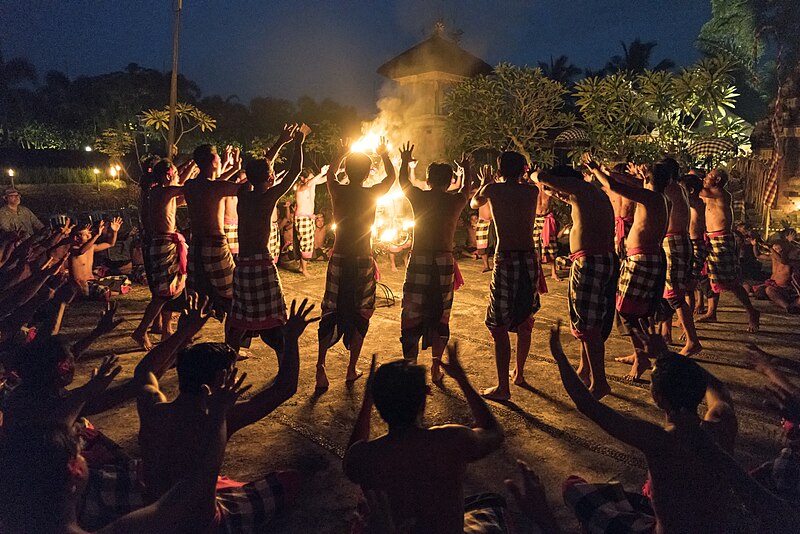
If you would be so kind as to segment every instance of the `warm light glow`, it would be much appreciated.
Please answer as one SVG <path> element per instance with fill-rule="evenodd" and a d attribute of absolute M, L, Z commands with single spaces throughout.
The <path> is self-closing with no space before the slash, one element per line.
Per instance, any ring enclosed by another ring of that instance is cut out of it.
<path fill-rule="evenodd" d="M 93 150 L 92 147 L 87 145 L 87 146 L 84 147 L 84 150 L 87 152 L 91 152 Z"/>
<path fill-rule="evenodd" d="M 337 224 L 335 222 L 331 224 L 331 230 L 335 232 L 337 228 Z"/>
<path fill-rule="evenodd" d="M 382 135 L 385 136 L 385 132 L 380 132 L 376 130 L 370 130 L 362 135 L 361 137 L 351 144 L 351 151 L 354 152 L 374 153 L 380 144 L 380 139 Z M 391 144 L 387 142 L 387 149 L 391 150 Z"/>
<path fill-rule="evenodd" d="M 121 170 L 121 166 L 117 164 L 117 165 L 114 166 L 115 170 L 119 172 Z"/>
<path fill-rule="evenodd" d="M 397 238 L 398 232 L 396 228 L 390 228 L 382 232 L 380 236 L 380 240 L 384 242 L 390 242 Z"/>
<path fill-rule="evenodd" d="M 111 167 L 109 171 L 111 176 L 114 177 L 116 177 L 117 173 L 117 169 L 115 167 Z"/>
<path fill-rule="evenodd" d="M 100 170 L 97 168 L 93 168 L 93 173 L 96 175 L 100 173 Z"/>
<path fill-rule="evenodd" d="M 373 236 L 377 234 L 377 229 L 376 225 L 372 225 L 371 228 L 371 232 Z"/>
<path fill-rule="evenodd" d="M 8 171 L 8 175 L 9 177 L 13 177 L 15 176 L 15 172 L 14 169 L 10 169 L 9 167 Z"/>
<path fill-rule="evenodd" d="M 403 230 L 407 230 L 414 227 L 416 221 L 408 219 L 404 219 L 402 223 Z"/>

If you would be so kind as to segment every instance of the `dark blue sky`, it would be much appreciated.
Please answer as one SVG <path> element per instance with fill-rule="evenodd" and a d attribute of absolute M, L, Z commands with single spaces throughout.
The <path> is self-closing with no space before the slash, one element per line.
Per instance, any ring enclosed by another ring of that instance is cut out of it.
<path fill-rule="evenodd" d="M 493 64 L 502 61 L 535 65 L 537 61 L 565 54 L 579 67 L 600 68 L 611 55 L 621 53 L 620 42 L 639 38 L 658 41 L 653 60 L 669 57 L 682 66 L 697 59 L 694 41 L 702 24 L 710 18 L 709 0 L 460 0 L 385 0 L 367 1 L 345 0 L 184 0 L 180 71 L 198 83 L 205 94 L 238 95 L 244 102 L 260 94 L 293 99 L 305 93 L 317 98 L 328 97 L 370 112 L 383 81 L 374 71 L 380 64 L 428 36 L 436 19 L 443 18 L 449 30 L 463 29 L 462 46 Z M 130 62 L 163 70 L 170 69 L 172 0 L 0 0 L 0 45 L 6 58 L 22 55 L 32 60 L 42 76 L 49 69 L 65 70 L 71 77 L 123 69 Z"/>

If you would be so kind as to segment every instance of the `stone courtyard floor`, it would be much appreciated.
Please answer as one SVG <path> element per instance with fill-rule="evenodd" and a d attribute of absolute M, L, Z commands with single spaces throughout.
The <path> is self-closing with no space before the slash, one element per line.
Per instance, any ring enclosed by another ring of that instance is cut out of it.
<path fill-rule="evenodd" d="M 249 480 L 273 469 L 290 468 L 301 470 L 305 483 L 298 503 L 270 525 L 270 533 L 346 533 L 357 499 L 357 487 L 343 477 L 340 462 L 362 398 L 365 379 L 345 387 L 346 352 L 341 344 L 329 351 L 328 372 L 332 385 L 327 393 L 314 395 L 314 374 L 317 346 L 315 324 L 300 338 L 301 366 L 298 394 L 264 420 L 236 434 L 229 443 L 222 473 L 239 480 Z M 550 325 L 567 318 L 567 282 L 548 281 L 550 292 L 542 297 L 542 308 L 538 314 L 526 374 L 529 386 L 513 387 L 511 403 L 489 403 L 506 430 L 507 439 L 501 450 L 468 468 L 465 494 L 493 491 L 505 494 L 503 479 L 515 474 L 515 459 L 522 458 L 540 474 L 557 517 L 570 532 L 578 528 L 560 499 L 560 483 L 572 473 L 593 481 L 621 480 L 632 491 L 638 491 L 646 476 L 644 460 L 640 454 L 607 436 L 576 411 L 562 386 L 547 343 Z M 705 350 L 694 358 L 728 385 L 734 397 L 740 423 L 736 457 L 748 469 L 774 457 L 780 449 L 779 419 L 763 407 L 763 378 L 745 365 L 744 343 L 756 342 L 765 350 L 784 359 L 791 377 L 800 369 L 798 319 L 779 312 L 767 302 L 755 303 L 762 312 L 761 333 L 747 334 L 744 312 L 723 294 L 719 323 L 699 327 Z M 460 342 L 463 364 L 476 389 L 495 384 L 492 340 L 483 324 L 490 274 L 480 273 L 480 263 L 466 258 L 460 262 L 466 285 L 456 293 L 451 320 L 452 339 Z M 125 368 L 121 377 L 130 376 L 143 353 L 135 349 L 129 335 L 138 322 L 149 297 L 148 289 L 139 286 L 120 299 L 119 315 L 125 320 L 117 330 L 89 350 L 79 368 L 78 384 L 103 355 L 113 352 L 120 355 Z M 394 305 L 381 298 L 366 338 L 360 364 L 366 371 L 371 353 L 377 353 L 380 361 L 400 357 L 400 302 L 403 272 L 392 273 L 387 263 L 381 262 L 383 281 L 396 297 Z M 613 391 L 603 402 L 626 414 L 657 422 L 661 419 L 649 393 L 649 384 L 630 384 L 622 381 L 630 366 L 613 362 L 613 357 L 631 353 L 628 342 L 614 333 L 608 341 L 606 363 Z M 435 387 L 428 401 L 426 424 L 471 423 L 470 412 L 454 382 L 446 378 L 443 388 Z M 138 454 L 136 440 L 138 425 L 134 402 L 93 418 L 95 426 L 123 445 L 132 454 Z M 308 280 L 292 272 L 280 271 L 287 300 L 307 297 L 317 304 L 323 294 L 325 263 L 312 263 Z M 272 379 L 277 370 L 276 356 L 256 338 L 250 350 L 250 358 L 239 363 L 256 389 Z M 73 338 L 92 327 L 100 313 L 99 305 L 79 303 L 68 310 L 62 332 Z M 222 341 L 222 325 L 211 320 L 202 332 L 202 340 Z M 579 344 L 564 330 L 561 338 L 569 358 L 577 364 Z M 519 532 L 530 532 L 532 527 L 512 503 L 511 512 Z M 178 383 L 172 370 L 161 380 L 165 390 L 174 395 Z M 385 428 L 373 414 L 373 435 Z M 429 353 L 421 356 L 419 362 L 429 365 Z"/>

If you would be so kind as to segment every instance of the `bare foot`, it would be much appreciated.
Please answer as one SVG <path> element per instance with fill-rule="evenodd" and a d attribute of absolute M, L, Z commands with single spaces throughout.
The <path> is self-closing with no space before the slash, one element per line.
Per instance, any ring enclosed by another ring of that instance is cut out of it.
<path fill-rule="evenodd" d="M 706 314 L 699 317 L 694 321 L 697 323 L 715 323 L 717 322 L 717 318 L 716 314 L 708 315 L 710 314 Z"/>
<path fill-rule="evenodd" d="M 594 383 L 589 389 L 591 393 L 595 399 L 599 400 L 611 393 L 611 388 L 607 382 L 604 382 L 600 384 Z"/>
<path fill-rule="evenodd" d="M 632 382 L 640 381 L 643 374 L 647 370 L 651 369 L 651 365 L 649 360 L 636 359 L 633 363 L 630 373 L 623 379 Z"/>
<path fill-rule="evenodd" d="M 705 311 L 702 307 L 698 307 L 693 310 L 693 315 L 698 316 L 704 313 Z"/>
<path fill-rule="evenodd" d="M 353 383 L 364 375 L 363 371 L 356 369 L 352 372 L 348 371 L 348 372 L 346 376 L 346 383 L 350 383 L 349 384 Z"/>
<path fill-rule="evenodd" d="M 307 270 L 303 270 L 305 271 L 301 271 L 301 273 L 304 277 L 309 278 L 310 278 L 311 275 L 309 274 Z"/>
<path fill-rule="evenodd" d="M 391 268 L 392 272 L 398 272 L 398 268 L 396 266 L 392 266 Z"/>
<path fill-rule="evenodd" d="M 510 380 L 511 379 L 515 385 L 522 385 L 526 383 L 524 376 L 524 373 L 519 372 L 516 368 L 509 373 Z"/>
<path fill-rule="evenodd" d="M 702 350 L 702 346 L 698 341 L 697 343 L 687 342 L 683 349 L 678 353 L 684 356 L 691 356 L 700 353 Z"/>
<path fill-rule="evenodd" d="M 628 356 L 615 358 L 614 360 L 621 363 L 633 364 L 636 360 L 636 354 L 633 354 Z"/>
<path fill-rule="evenodd" d="M 500 392 L 498 386 L 492 387 L 480 390 L 480 395 L 488 400 L 501 401 L 509 401 L 511 396 L 510 392 Z"/>
<path fill-rule="evenodd" d="M 432 368 L 431 371 L 431 380 L 433 383 L 438 385 L 442 385 L 445 374 L 440 370 L 442 369 L 436 369 Z"/>
<path fill-rule="evenodd" d="M 320 392 L 328 390 L 329 386 L 329 383 L 324 365 L 320 365 L 318 364 L 316 368 L 316 385 L 315 389 Z"/>
<path fill-rule="evenodd" d="M 152 348 L 152 344 L 147 333 L 141 334 L 141 335 L 136 332 L 132 332 L 130 336 L 137 344 L 141 348 L 146 351 L 150 351 Z"/>
<path fill-rule="evenodd" d="M 591 382 L 590 371 L 588 366 L 579 365 L 578 370 L 577 368 L 577 373 L 580 379 L 584 384 L 588 388 Z"/>
<path fill-rule="evenodd" d="M 558 282 L 560 282 L 563 280 L 556 274 L 552 274 L 550 278 Z"/>
<path fill-rule="evenodd" d="M 755 333 L 759 331 L 760 325 L 760 315 L 761 315 L 759 311 L 754 309 L 752 313 L 749 316 L 749 325 L 747 331 L 750 333 Z"/>

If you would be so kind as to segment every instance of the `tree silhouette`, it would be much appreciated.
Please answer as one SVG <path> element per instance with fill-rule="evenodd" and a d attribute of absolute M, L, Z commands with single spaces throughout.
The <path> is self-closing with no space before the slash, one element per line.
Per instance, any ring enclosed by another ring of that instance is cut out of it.
<path fill-rule="evenodd" d="M 10 110 L 20 108 L 23 101 L 25 93 L 30 93 L 24 87 L 25 83 L 35 84 L 37 80 L 36 70 L 32 63 L 26 58 L 18 57 L 6 61 L 0 50 L 0 139 L 6 142 L 10 133 Z"/>
<path fill-rule="evenodd" d="M 544 75 L 552 80 L 557 81 L 567 86 L 572 85 L 574 78 L 582 73 L 581 69 L 570 62 L 568 56 L 561 55 L 554 61 L 551 55 L 549 63 L 540 61 L 538 64 Z"/>
<path fill-rule="evenodd" d="M 651 68 L 651 58 L 653 50 L 658 44 L 654 41 L 642 42 L 639 37 L 629 44 L 622 42 L 620 43 L 623 49 L 623 55 L 616 55 L 611 57 L 605 68 L 605 72 L 612 72 L 627 71 L 637 74 L 643 73 L 647 70 L 652 70 L 657 71 L 668 70 L 674 67 L 675 63 L 669 59 L 664 59 Z"/>

